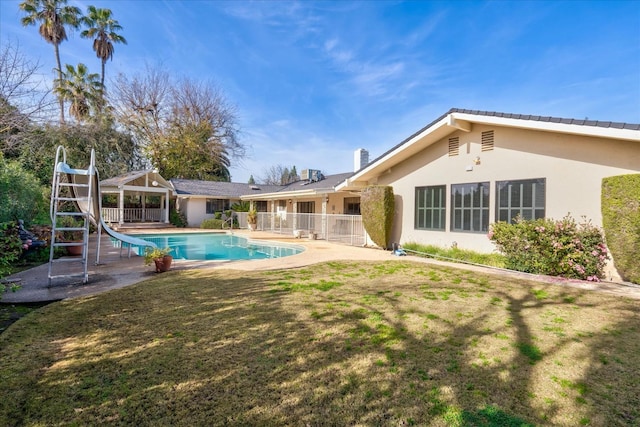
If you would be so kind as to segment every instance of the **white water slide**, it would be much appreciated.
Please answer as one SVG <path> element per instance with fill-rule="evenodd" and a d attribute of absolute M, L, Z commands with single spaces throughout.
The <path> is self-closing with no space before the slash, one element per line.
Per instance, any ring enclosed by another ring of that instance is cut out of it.
<path fill-rule="evenodd" d="M 82 215 L 86 215 L 98 228 L 98 234 L 96 256 L 96 264 L 99 263 L 101 230 L 103 229 L 110 236 L 129 246 L 129 256 L 132 246 L 145 247 L 157 247 L 153 242 L 123 234 L 111 229 L 104 221 L 101 215 L 101 195 L 98 171 L 95 167 L 95 151 L 91 151 L 91 161 L 88 169 L 75 169 L 66 164 L 66 153 L 63 146 L 59 146 L 56 155 L 50 212 L 53 228 L 52 237 L 55 236 L 56 224 L 56 217 L 64 214 L 68 215 L 71 213 L 57 212 L 57 201 L 73 201 Z M 86 257 L 88 246 L 88 225 L 86 223 L 83 242 L 83 259 L 86 267 Z M 60 197 L 60 191 L 61 187 L 68 187 L 72 197 Z M 86 268 L 85 269 L 85 283 L 87 279 Z M 63 242 L 60 246 L 65 246 Z"/>

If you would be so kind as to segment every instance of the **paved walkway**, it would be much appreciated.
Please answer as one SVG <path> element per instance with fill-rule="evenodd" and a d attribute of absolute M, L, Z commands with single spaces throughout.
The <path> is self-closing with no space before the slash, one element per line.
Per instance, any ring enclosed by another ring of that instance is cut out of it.
<path fill-rule="evenodd" d="M 638 299 L 640 299 L 640 286 L 628 284 L 596 283 L 542 276 L 441 261 L 411 256 L 403 257 L 394 256 L 390 252 L 378 249 L 355 247 L 331 243 L 321 240 L 295 239 L 291 237 L 264 232 L 234 231 L 234 233 L 258 240 L 295 244 L 305 247 L 305 251 L 299 254 L 282 258 L 244 261 L 190 261 L 174 260 L 171 270 L 218 268 L 226 268 L 252 271 L 281 269 L 301 267 L 321 262 L 335 260 L 346 260 L 391 261 L 410 260 L 439 265 L 443 265 L 491 274 L 509 275 L 513 277 L 601 292 Z M 144 266 L 144 259 L 134 254 L 127 258 L 127 250 L 114 247 L 106 234 L 101 240 L 100 264 L 95 266 L 96 235 L 92 235 L 90 240 L 89 255 L 89 282 L 83 285 L 81 279 L 56 279 L 49 287 L 48 280 L 48 263 L 19 273 L 4 279 L 22 286 L 18 291 L 5 293 L 0 300 L 3 303 L 21 303 L 53 301 L 96 294 L 131 285 L 156 275 L 154 266 Z M 71 269 L 75 266 L 79 271 L 80 263 L 58 263 L 54 267 Z M 202 230 L 179 230 L 197 232 Z"/>

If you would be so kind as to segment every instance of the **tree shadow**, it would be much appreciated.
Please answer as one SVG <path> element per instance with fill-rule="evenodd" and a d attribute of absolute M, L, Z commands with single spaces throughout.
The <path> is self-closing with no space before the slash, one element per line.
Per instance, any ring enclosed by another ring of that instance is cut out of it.
<path fill-rule="evenodd" d="M 590 420 L 592 424 L 637 422 L 637 393 L 632 393 L 638 357 L 638 309 L 631 303 L 578 291 L 450 269 L 407 263 L 360 263 L 334 262 L 306 268 L 255 274 L 238 272 L 194 271 L 168 274 L 159 279 L 95 297 L 55 304 L 39 315 L 24 318 L 0 347 L 0 377 L 13 398 L 0 403 L 0 416 L 7 415 L 17 425 L 65 420 L 80 423 L 229 425 L 408 425 L 412 424 L 457 425 L 558 425 L 572 421 Z M 578 316 L 593 319 L 604 308 L 616 318 L 629 314 L 628 318 L 570 329 Z M 622 388 L 614 391 L 599 383 L 602 378 Z M 40 320 L 57 313 L 59 324 Z M 11 363 L 20 364 L 20 372 L 11 372 Z M 569 366 L 573 354 L 580 368 Z M 577 418 L 567 412 L 567 407 L 576 408 Z M 631 342 L 612 353 L 621 346 L 620 339 Z"/>

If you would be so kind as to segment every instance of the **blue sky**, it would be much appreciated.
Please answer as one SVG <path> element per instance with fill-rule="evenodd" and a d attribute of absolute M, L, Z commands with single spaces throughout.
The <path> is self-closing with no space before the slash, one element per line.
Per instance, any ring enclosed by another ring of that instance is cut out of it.
<path fill-rule="evenodd" d="M 354 149 L 367 148 L 373 159 L 453 107 L 515 113 L 640 123 L 640 1 L 361 1 L 253 1 L 68 1 L 86 11 L 87 5 L 110 8 L 122 27 L 129 45 L 117 45 L 113 60 L 107 64 L 107 81 L 118 74 L 143 72 L 146 63 L 165 66 L 172 74 L 216 82 L 236 108 L 248 157 L 241 161 L 233 160 L 232 181 L 245 183 L 251 174 L 261 177 L 267 167 L 277 164 L 322 170 L 326 174 L 352 171 Z M 0 0 L 0 42 L 18 41 L 23 52 L 42 63 L 42 73 L 49 78 L 55 65 L 52 46 L 41 40 L 36 27 L 21 27 L 17 0 Z M 91 43 L 75 33 L 61 47 L 62 63 L 85 62 L 93 73 L 100 71 L 100 63 L 91 49 Z"/>

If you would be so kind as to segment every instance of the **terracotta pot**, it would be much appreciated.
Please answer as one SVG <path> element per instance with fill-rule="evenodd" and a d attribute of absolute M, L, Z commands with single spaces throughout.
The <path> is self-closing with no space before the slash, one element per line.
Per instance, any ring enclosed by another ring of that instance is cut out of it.
<path fill-rule="evenodd" d="M 81 256 L 83 251 L 83 242 L 76 242 L 79 244 L 75 246 L 66 246 L 66 251 L 69 256 Z"/>
<path fill-rule="evenodd" d="M 154 260 L 156 267 L 156 272 L 164 272 L 169 270 L 171 266 L 173 257 L 169 255 L 166 255 L 162 258 L 158 258 L 154 259 Z"/>

